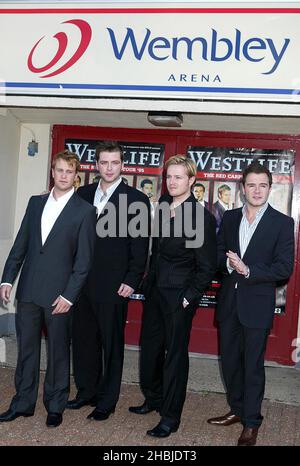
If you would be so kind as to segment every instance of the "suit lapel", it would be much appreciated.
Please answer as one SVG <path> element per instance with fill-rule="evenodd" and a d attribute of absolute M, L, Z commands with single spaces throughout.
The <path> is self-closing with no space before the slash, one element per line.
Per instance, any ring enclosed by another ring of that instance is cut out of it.
<path fill-rule="evenodd" d="M 44 249 L 51 240 L 55 237 L 58 232 L 60 232 L 63 227 L 70 222 L 70 218 L 72 218 L 72 210 L 75 208 L 76 204 L 76 197 L 77 197 L 76 193 L 74 193 L 69 200 L 65 206 L 56 220 L 43 246 Z"/>
<path fill-rule="evenodd" d="M 237 213 L 237 217 L 235 225 L 234 237 L 235 241 L 235 250 L 236 250 L 239 257 L 240 257 L 241 253 L 240 251 L 239 234 L 240 224 L 243 216 L 242 212 L 242 208 L 241 207 Z"/>
<path fill-rule="evenodd" d="M 39 205 L 38 206 L 36 218 L 37 224 L 35 231 L 37 231 L 38 237 L 39 243 L 40 241 L 40 245 L 42 248 L 42 236 L 41 225 L 41 221 L 43 210 L 47 201 L 49 197 L 50 193 L 49 194 L 41 196 Z"/>
<path fill-rule="evenodd" d="M 163 225 L 161 225 L 165 222 L 169 223 L 170 232 L 170 236 L 172 236 L 171 230 L 172 228 L 172 222 L 174 222 L 174 218 L 172 221 L 171 214 L 171 210 L 172 198 L 170 195 L 166 195 L 165 199 L 164 197 L 164 202 L 168 202 L 170 206 L 170 210 L 167 214 L 166 212 L 167 217 L 168 218 L 164 217 L 161 218 L 161 222 L 158 241 L 158 250 L 160 251 L 163 249 L 164 245 L 168 243 L 170 237 L 163 236 Z"/>
<path fill-rule="evenodd" d="M 258 224 L 253 235 L 252 236 L 250 241 L 244 254 L 243 260 L 247 261 L 247 257 L 248 255 L 252 256 L 252 249 L 257 247 L 257 244 L 263 244 L 264 238 L 268 237 L 267 236 L 267 231 L 269 227 L 272 215 L 272 207 L 269 205 Z"/>
<path fill-rule="evenodd" d="M 122 180 L 121 182 L 117 187 L 111 196 L 109 200 L 109 202 L 113 203 L 116 207 L 116 209 L 119 205 L 119 195 L 122 194 L 127 194 L 127 189 L 126 185 Z"/>
<path fill-rule="evenodd" d="M 116 210 L 116 218 L 119 218 L 119 200 L 120 202 L 119 195 L 122 194 L 127 194 L 127 189 L 126 185 L 122 180 L 121 182 L 117 187 L 109 199 L 108 202 L 114 205 Z M 99 218 L 100 218 L 104 215 L 105 207 L 104 208 L 98 217 Z"/>
<path fill-rule="evenodd" d="M 88 190 L 87 195 L 85 199 L 88 202 L 93 205 L 94 203 L 94 199 L 96 190 L 98 186 L 98 183 L 94 183 L 90 185 L 90 189 Z"/>

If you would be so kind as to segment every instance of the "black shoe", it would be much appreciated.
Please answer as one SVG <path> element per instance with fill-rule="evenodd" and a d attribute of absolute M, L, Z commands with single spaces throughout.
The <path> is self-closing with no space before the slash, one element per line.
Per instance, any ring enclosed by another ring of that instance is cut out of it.
<path fill-rule="evenodd" d="M 238 440 L 238 446 L 252 446 L 256 445 L 257 438 L 259 427 L 244 427 L 242 432 Z"/>
<path fill-rule="evenodd" d="M 76 398 L 67 402 L 66 408 L 68 409 L 72 409 L 76 410 L 88 405 L 93 407 L 97 405 L 96 397 L 94 397 L 90 399 L 87 400 L 79 398 L 76 397 Z"/>
<path fill-rule="evenodd" d="M 97 408 L 90 413 L 87 417 L 87 419 L 92 419 L 98 421 L 100 421 L 108 419 L 111 414 L 114 413 L 115 409 L 115 407 L 114 407 L 109 410 L 103 411 Z"/>
<path fill-rule="evenodd" d="M 49 412 L 47 416 L 46 422 L 46 426 L 52 428 L 58 427 L 62 422 L 63 418 L 62 414 L 60 413 L 53 413 Z"/>
<path fill-rule="evenodd" d="M 162 423 L 162 420 L 157 426 L 152 429 L 147 431 L 147 435 L 160 438 L 167 437 L 172 433 L 177 431 L 179 426 L 180 425 L 176 425 L 172 426 L 172 427 Z"/>
<path fill-rule="evenodd" d="M 144 403 L 142 405 L 138 406 L 132 406 L 128 408 L 130 412 L 137 414 L 143 415 L 151 412 L 156 411 L 158 412 L 159 410 L 158 408 L 150 407 L 145 400 Z"/>
<path fill-rule="evenodd" d="M 12 421 L 19 417 L 28 417 L 33 416 L 34 413 L 29 413 L 15 412 L 10 409 L 0 414 L 0 422 L 7 422 Z"/>

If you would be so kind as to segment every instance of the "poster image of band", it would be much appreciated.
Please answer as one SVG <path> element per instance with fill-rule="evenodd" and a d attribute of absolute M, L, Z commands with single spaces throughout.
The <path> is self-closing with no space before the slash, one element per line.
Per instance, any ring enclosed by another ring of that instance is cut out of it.
<path fill-rule="evenodd" d="M 122 178 L 123 182 L 127 184 L 128 185 L 133 187 L 134 185 L 134 175 L 126 175 L 122 174 Z"/>
<path fill-rule="evenodd" d="M 209 208 L 208 204 L 209 196 L 209 184 L 211 184 L 207 181 L 204 181 L 197 178 L 195 183 L 193 186 L 192 191 L 194 195 L 195 199 L 203 205 L 203 207 Z"/>
<path fill-rule="evenodd" d="M 100 176 L 98 172 L 97 171 L 93 171 L 93 172 L 88 173 L 88 179 L 87 183 L 84 184 L 87 184 L 98 183 L 100 179 Z"/>
<path fill-rule="evenodd" d="M 215 217 L 217 224 L 217 232 L 220 227 L 223 215 L 225 211 L 234 208 L 235 204 L 235 195 L 237 188 L 237 183 L 229 182 L 225 182 L 213 182 L 213 196 L 211 208 L 210 210 Z"/>
<path fill-rule="evenodd" d="M 153 143 L 117 141 L 123 149 L 124 155 L 124 167 L 122 171 L 123 180 L 129 185 L 145 192 L 148 191 L 150 200 L 158 199 L 161 192 L 163 164 L 165 148 L 164 144 L 159 144 Z M 81 168 L 80 174 L 81 180 L 81 185 L 99 182 L 100 176 L 95 165 L 95 154 L 96 146 L 100 141 L 93 140 L 71 139 L 65 139 L 65 148 L 77 154 L 80 160 Z"/>
<path fill-rule="evenodd" d="M 158 199 L 158 193 L 160 193 L 161 188 L 161 184 L 159 179 L 157 178 L 159 177 L 149 176 L 138 176 L 137 179 L 137 189 L 138 189 L 148 196 L 149 200 L 152 202 L 156 202 Z"/>
<path fill-rule="evenodd" d="M 84 185 L 85 183 L 85 176 L 86 176 L 85 172 L 83 172 L 79 171 L 76 176 L 75 178 L 74 185 L 75 190 L 77 190 L 79 187 Z"/>
<path fill-rule="evenodd" d="M 197 164 L 197 175 L 196 184 L 205 186 L 204 197 L 201 192 L 201 186 L 198 190 L 206 203 L 205 207 L 215 216 L 218 230 L 225 211 L 231 209 L 242 207 L 244 203 L 244 198 L 241 187 L 242 172 L 252 161 L 257 161 L 268 168 L 272 175 L 273 182 L 268 202 L 274 208 L 287 215 L 291 215 L 291 210 L 294 179 L 295 150 L 285 150 L 249 148 L 239 148 L 195 147 L 189 146 L 186 153 Z M 216 306 L 218 291 L 220 287 L 220 277 L 217 276 L 203 296 L 198 306 L 212 308 Z M 280 283 L 276 290 L 276 304 L 275 313 L 283 314 L 285 310 L 286 284 Z M 196 199 L 198 195 L 194 187 L 193 191 Z"/>

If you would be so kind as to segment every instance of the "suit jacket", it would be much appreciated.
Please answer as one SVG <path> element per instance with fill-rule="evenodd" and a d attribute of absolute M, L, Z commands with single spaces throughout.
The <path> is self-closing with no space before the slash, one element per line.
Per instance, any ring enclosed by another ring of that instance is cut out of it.
<path fill-rule="evenodd" d="M 162 228 L 163 217 L 157 220 L 159 223 L 159 237 L 153 240 L 151 263 L 148 280 L 148 285 L 155 283 L 160 288 L 177 288 L 182 289 L 182 294 L 188 301 L 192 305 L 197 305 L 203 293 L 214 276 L 216 271 L 217 265 L 216 227 L 214 217 L 191 195 L 187 200 L 175 209 L 175 216 L 181 219 L 182 234 L 180 236 L 175 234 L 174 227 L 174 219 L 171 219 L 171 231 L 169 237 L 165 237 Z M 187 247 L 187 242 L 196 239 L 185 232 L 186 225 L 190 225 L 194 231 L 198 228 L 197 232 L 201 235 L 200 230 L 203 234 L 201 243 L 194 247 Z M 161 197 L 160 204 L 163 202 L 172 203 L 172 196 L 166 195 Z M 196 223 L 196 214 L 200 221 L 200 225 Z"/>
<path fill-rule="evenodd" d="M 141 280 L 145 270 L 145 266 L 148 254 L 149 238 L 149 234 L 151 222 L 150 217 L 150 203 L 148 197 L 143 193 L 127 185 L 122 181 L 109 199 L 109 203 L 115 206 L 116 210 L 116 233 L 115 237 L 110 236 L 104 237 L 97 236 L 94 257 L 92 267 L 89 273 L 84 291 L 93 301 L 98 302 L 120 303 L 124 302 L 124 298 L 120 297 L 117 292 L 122 282 L 136 289 Z M 128 230 L 128 226 L 135 215 L 130 212 L 130 208 L 134 202 L 140 202 L 145 205 L 147 213 L 146 235 L 143 237 L 133 237 Z M 99 183 L 94 183 L 78 189 L 77 194 L 93 205 L 95 192 Z M 125 220 L 126 230 L 124 237 L 120 235 L 120 228 L 121 220 Z M 105 207 L 100 216 L 100 221 L 106 214 Z M 121 207 L 124 199 L 127 201 L 127 207 Z M 123 198 L 119 197 L 123 194 Z"/>
<path fill-rule="evenodd" d="M 227 269 L 227 258 L 226 253 L 229 249 L 240 256 L 239 235 L 239 229 L 242 218 L 242 208 L 230 210 L 225 212 L 218 236 L 218 260 L 219 268 L 224 274 L 217 307 L 217 319 L 222 322 L 232 311 L 233 300 L 236 290 L 236 302 L 238 315 L 242 324 L 251 328 L 270 328 L 274 317 L 275 301 L 275 290 L 277 281 L 286 280 L 292 274 L 294 257 L 294 222 L 292 218 L 285 215 L 276 210 L 269 205 L 258 225 L 251 239 L 242 259 L 251 271 L 248 279 L 234 271 L 230 275 Z"/>
<path fill-rule="evenodd" d="M 204 207 L 209 210 L 209 203 L 208 202 L 204 200 Z M 199 202 L 200 202 L 199 200 L 198 202 L 196 198 L 195 198 L 198 203 Z M 203 205 L 202 203 L 201 205 Z"/>
<path fill-rule="evenodd" d="M 5 265 L 1 282 L 13 283 L 21 267 L 23 266 L 17 289 L 16 298 L 23 302 L 32 302 L 43 307 L 50 307 L 56 298 L 61 295 L 71 302 L 75 301 L 86 278 L 91 265 L 95 240 L 95 222 L 96 218 L 95 209 L 81 199 L 74 193 L 57 219 L 44 244 L 42 246 L 41 227 L 41 216 L 49 194 L 34 196 L 30 198 L 25 215 L 18 233 Z"/>
<path fill-rule="evenodd" d="M 212 213 L 214 216 L 216 220 L 217 226 L 217 230 L 219 229 L 223 216 L 225 212 L 225 209 L 219 201 L 216 201 L 212 206 Z"/>

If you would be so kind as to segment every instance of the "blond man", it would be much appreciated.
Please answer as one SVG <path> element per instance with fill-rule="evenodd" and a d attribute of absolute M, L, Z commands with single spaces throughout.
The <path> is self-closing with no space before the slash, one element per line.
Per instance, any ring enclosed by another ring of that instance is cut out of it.
<path fill-rule="evenodd" d="M 193 161 L 186 157 L 181 155 L 171 157 L 165 164 L 168 194 L 161 197 L 156 216 L 150 270 L 144 285 L 144 290 L 146 299 L 143 317 L 141 341 L 140 378 L 141 388 L 146 401 L 140 406 L 129 407 L 130 412 L 142 415 L 156 410 L 162 417 L 156 427 L 147 431 L 148 436 L 163 438 L 177 431 L 180 424 L 182 411 L 185 399 L 188 376 L 188 347 L 193 318 L 202 294 L 215 274 L 217 261 L 216 246 L 216 227 L 214 217 L 195 198 L 191 191 L 195 181 L 196 167 Z"/>
<path fill-rule="evenodd" d="M 78 157 L 69 151 L 63 151 L 54 156 L 52 167 L 54 186 L 50 193 L 31 197 L 20 228 L 5 265 L 0 288 L 0 299 L 5 303 L 9 302 L 13 283 L 22 267 L 16 294 L 17 303 L 16 328 L 18 347 L 18 358 L 15 376 L 16 393 L 11 402 L 9 409 L 0 415 L 0 422 L 10 422 L 19 417 L 28 417 L 34 414 L 38 394 L 41 338 L 43 324 L 47 330 L 48 358 L 44 386 L 43 402 L 48 413 L 46 423 L 47 427 L 56 427 L 61 424 L 69 393 L 70 341 L 70 319 L 72 305 L 76 300 L 90 268 L 94 250 L 96 213 L 95 209 L 77 195 L 74 191 L 74 181 L 80 165 Z"/>

